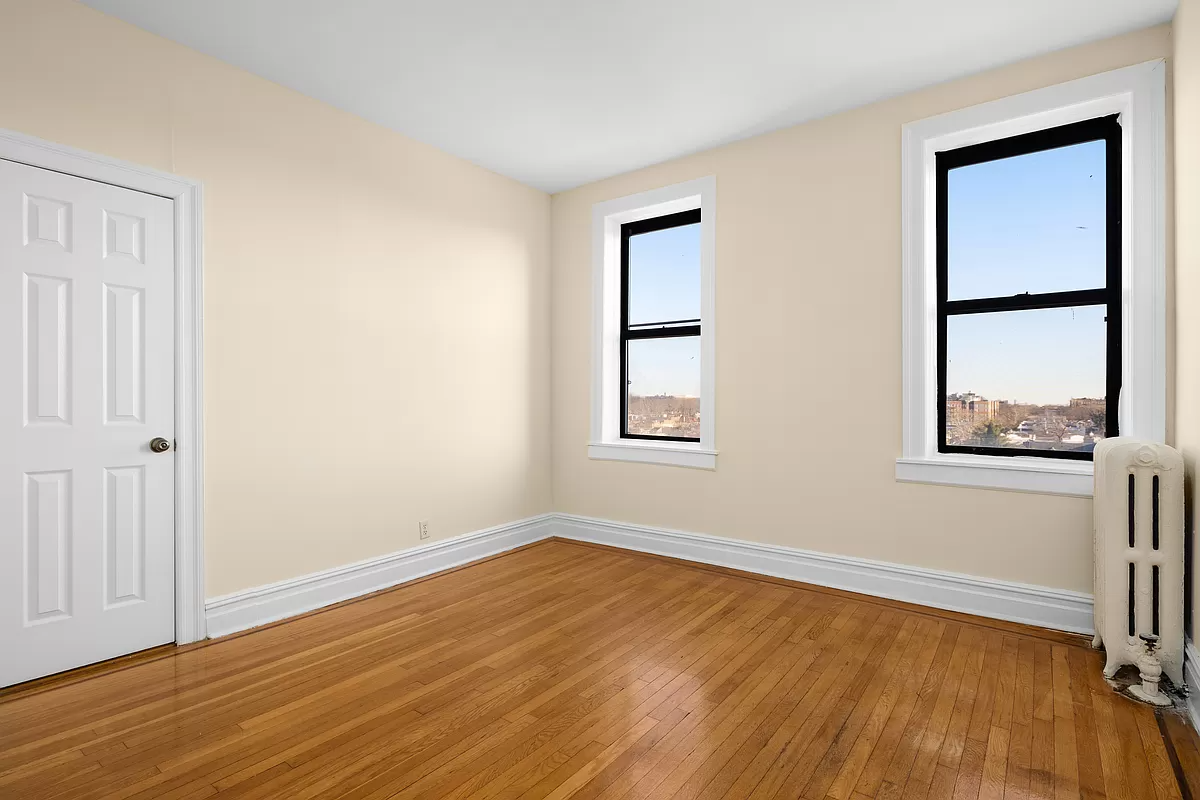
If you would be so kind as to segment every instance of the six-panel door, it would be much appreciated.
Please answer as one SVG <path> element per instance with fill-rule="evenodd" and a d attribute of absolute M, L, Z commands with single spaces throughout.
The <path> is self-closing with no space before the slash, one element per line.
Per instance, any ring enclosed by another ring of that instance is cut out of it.
<path fill-rule="evenodd" d="M 173 207 L 172 200 L 0 159 L 0 449 L 0 687 L 174 641 L 174 450 L 154 454 L 148 444 L 153 437 L 174 438 Z"/>

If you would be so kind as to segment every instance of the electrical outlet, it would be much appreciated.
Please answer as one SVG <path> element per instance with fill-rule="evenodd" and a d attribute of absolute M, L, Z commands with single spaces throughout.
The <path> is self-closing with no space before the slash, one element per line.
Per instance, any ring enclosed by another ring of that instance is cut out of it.
<path fill-rule="evenodd" d="M 429 525 L 428 521 L 423 520 L 418 522 L 419 532 L 419 539 L 424 540 L 429 538 Z"/>

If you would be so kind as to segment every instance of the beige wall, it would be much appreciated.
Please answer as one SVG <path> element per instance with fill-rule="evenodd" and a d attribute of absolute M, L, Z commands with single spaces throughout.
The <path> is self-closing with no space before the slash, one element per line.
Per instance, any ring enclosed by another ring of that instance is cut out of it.
<path fill-rule="evenodd" d="M 1160 27 L 1028 61 L 549 197 L 66 0 L 0 0 L 0 126 L 199 179 L 206 190 L 206 489 L 208 594 L 221 594 L 413 546 L 417 519 L 429 519 L 436 539 L 546 511 L 561 510 L 1090 592 L 1090 502 L 1080 499 L 895 483 L 892 470 L 900 447 L 900 126 L 907 121 L 1171 53 L 1169 29 Z M 718 469 L 713 472 L 587 460 L 590 344 L 590 211 L 592 203 L 708 174 L 718 178 Z M 1180 173 L 1181 220 L 1200 202 L 1195 141 L 1199 141 L 1197 44 L 1196 0 L 1184 0 L 1175 32 Z M 1180 409 L 1200 400 L 1199 334 L 1181 313 L 1178 355 Z M 1199 233 L 1180 228 L 1179 308 L 1200 312 Z M 1200 445 L 1200 423 L 1181 413 L 1177 428 L 1185 453 Z"/>
<path fill-rule="evenodd" d="M 901 449 L 901 282 L 900 133 L 906 122 L 1055 83 L 1170 55 L 1169 28 L 1163 26 L 1039 58 L 565 192 L 552 198 L 553 467 L 556 510 L 1091 592 L 1091 503 L 1086 499 L 895 483 L 894 462 Z M 717 178 L 717 471 L 711 472 L 659 466 L 588 460 L 590 346 L 591 204 L 710 174 Z"/>
<path fill-rule="evenodd" d="M 1173 46 L 1173 86 L 1175 143 L 1176 263 L 1176 387 L 1176 444 L 1183 452 L 1188 469 L 1192 500 L 1190 509 L 1192 538 L 1191 553 L 1191 598 L 1200 598 L 1200 572 L 1194 540 L 1197 516 L 1196 487 L 1196 467 L 1200 445 L 1200 0 L 1181 0 L 1172 28 Z M 1194 638 L 1198 634 L 1197 622 L 1194 613 L 1189 631 Z"/>
<path fill-rule="evenodd" d="M 433 540 L 549 510 L 548 196 L 66 0 L 0 0 L 0 126 L 201 180 L 205 187 L 205 307 L 207 592 L 213 596 L 417 545 L 417 520 L 429 519 Z"/>

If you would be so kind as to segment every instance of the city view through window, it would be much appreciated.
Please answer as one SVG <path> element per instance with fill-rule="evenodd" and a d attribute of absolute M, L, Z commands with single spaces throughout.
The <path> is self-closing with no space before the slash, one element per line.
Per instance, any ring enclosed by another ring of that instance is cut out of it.
<path fill-rule="evenodd" d="M 1105 437 L 1106 404 L 1104 398 L 1071 398 L 1066 404 L 1041 405 L 983 398 L 972 392 L 949 395 L 946 401 L 947 444 L 982 447 L 1010 447 L 1045 450 L 1092 450 L 1097 442 Z"/>
<path fill-rule="evenodd" d="M 634 339 L 627 342 L 627 365 L 626 432 L 633 435 L 690 438 L 700 438 L 700 336 L 676 336 L 669 338 Z M 628 324 L 632 327 L 687 320 L 698 322 L 700 317 L 700 224 L 690 224 L 631 236 L 629 240 L 628 293 Z"/>
<path fill-rule="evenodd" d="M 1046 451 L 1090 451 L 1106 434 L 1106 305 L 1078 306 L 958 314 L 946 317 L 945 374 L 945 443 L 952 446 L 1012 448 Z M 950 169 L 947 176 L 947 294 L 949 301 L 1104 288 L 1106 277 L 1106 217 L 1105 142 L 1095 141 Z"/>

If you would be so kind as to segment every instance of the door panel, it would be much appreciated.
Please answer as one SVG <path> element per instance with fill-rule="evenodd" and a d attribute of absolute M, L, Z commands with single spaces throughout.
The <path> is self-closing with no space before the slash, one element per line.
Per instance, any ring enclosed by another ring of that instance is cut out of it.
<path fill-rule="evenodd" d="M 0 435 L 0 653 L 0 687 L 174 641 L 174 451 L 151 453 L 148 442 L 155 437 L 174 440 L 174 278 L 173 203 L 167 199 L 0 159 Z"/>

